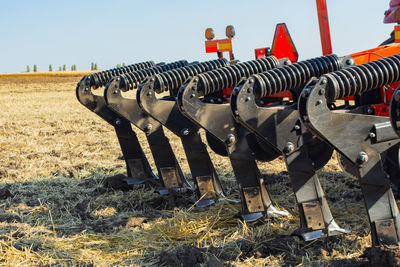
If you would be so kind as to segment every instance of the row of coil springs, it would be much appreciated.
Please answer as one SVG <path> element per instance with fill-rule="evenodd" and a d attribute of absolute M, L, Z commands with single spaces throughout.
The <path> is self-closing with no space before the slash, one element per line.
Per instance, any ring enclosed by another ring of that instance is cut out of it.
<path fill-rule="evenodd" d="M 198 78 L 198 86 L 197 88 L 198 92 L 207 95 L 223 90 L 225 88 L 232 88 L 239 82 L 241 78 L 247 78 L 254 74 L 260 73 L 277 67 L 279 62 L 273 55 L 268 57 L 259 59 L 240 63 L 233 65 L 231 65 L 203 73 L 197 76 Z"/>
<path fill-rule="evenodd" d="M 126 91 L 134 89 L 137 89 L 140 83 L 146 79 L 144 78 L 151 76 L 175 69 L 184 67 L 188 65 L 188 61 L 184 60 L 173 62 L 168 64 L 155 66 L 148 68 L 132 72 L 127 73 L 121 76 L 121 80 L 119 86 L 122 91 Z"/>
<path fill-rule="evenodd" d="M 192 77 L 204 72 L 220 68 L 227 66 L 228 62 L 225 58 L 217 59 L 218 60 L 207 61 L 195 64 L 189 65 L 188 66 L 176 69 L 154 76 L 155 80 L 154 89 L 157 93 L 161 93 L 169 90 L 171 92 L 176 92 L 186 80 L 187 78 Z"/>
<path fill-rule="evenodd" d="M 332 54 L 333 55 L 324 56 L 298 62 L 257 74 L 253 75 L 254 81 L 254 93 L 259 97 L 264 97 L 284 91 L 304 86 L 312 77 L 318 77 L 324 74 L 338 70 L 342 68 L 339 59 L 336 55 Z"/>
<path fill-rule="evenodd" d="M 395 55 L 377 60 L 360 65 L 351 67 L 323 75 L 328 81 L 328 90 L 326 93 L 327 100 L 331 102 L 346 97 L 361 94 L 367 91 L 382 87 L 384 85 L 399 81 L 400 59 L 400 54 Z"/>
<path fill-rule="evenodd" d="M 89 77 L 90 81 L 90 86 L 96 88 L 104 86 L 113 78 L 120 75 L 144 69 L 154 66 L 156 64 L 152 61 L 146 61 L 148 62 L 144 62 L 133 64 L 126 66 L 107 70 L 91 74 Z"/>

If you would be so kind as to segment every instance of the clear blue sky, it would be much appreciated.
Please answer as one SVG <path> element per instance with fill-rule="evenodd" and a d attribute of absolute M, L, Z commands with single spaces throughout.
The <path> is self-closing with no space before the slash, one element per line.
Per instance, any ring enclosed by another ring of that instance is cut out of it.
<path fill-rule="evenodd" d="M 181 59 L 196 60 L 206 60 L 215 58 L 215 54 L 204 54 L 204 30 L 208 27 L 213 27 L 217 38 L 225 38 L 225 25 L 232 24 L 236 30 L 233 46 L 236 58 L 242 61 L 254 59 L 254 48 L 271 46 L 274 30 L 277 23 L 286 22 L 301 59 L 322 55 L 321 49 L 315 0 L 253 0 L 204 0 L 200 1 L 168 0 L 139 1 L 115 0 L 80 1 L 76 0 L 16 0 L 3 1 L 0 10 L 0 73 L 25 71 L 27 65 L 37 64 L 39 71 L 47 71 L 49 63 L 55 68 L 63 64 L 69 69 L 71 64 L 76 64 L 78 70 L 90 69 L 90 62 L 96 62 L 99 68 L 106 69 L 123 62 L 132 63 L 149 60 L 168 62 Z M 388 37 L 393 28 L 393 24 L 383 24 L 383 13 L 389 6 L 389 0 L 327 0 L 333 51 L 339 55 L 343 55 L 375 47 Z"/>

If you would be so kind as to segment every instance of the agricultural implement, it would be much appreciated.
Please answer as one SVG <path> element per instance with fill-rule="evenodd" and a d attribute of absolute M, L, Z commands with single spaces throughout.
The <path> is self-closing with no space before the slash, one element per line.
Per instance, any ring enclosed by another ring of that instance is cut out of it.
<path fill-rule="evenodd" d="M 108 107 L 104 95 L 95 95 L 91 90 L 105 87 L 111 79 L 125 73 L 136 73 L 139 79 L 143 79 L 148 76 L 175 68 L 185 66 L 189 63 L 185 61 L 180 61 L 168 64 L 158 64 L 157 66 L 152 62 L 141 63 L 119 68 L 104 71 L 86 76 L 78 83 L 77 90 L 77 98 L 83 105 L 106 121 L 114 127 L 123 155 L 127 168 L 127 184 L 139 184 L 145 181 L 159 181 L 158 176 L 151 170 L 150 166 L 136 135 L 131 126 L 130 121 L 126 119 Z M 175 180 L 179 179 L 181 185 L 186 182 L 184 176 L 173 152 L 168 139 L 166 138 L 162 128 L 158 127 L 151 129 L 152 123 L 156 125 L 158 124 L 150 118 L 146 118 L 146 123 L 136 124 L 139 128 L 147 133 L 147 138 L 154 158 L 161 174 L 165 174 L 165 178 L 173 176 Z M 126 86 L 134 86 L 133 82 L 129 85 L 127 82 Z M 164 185 L 169 182 L 165 181 Z"/>
<path fill-rule="evenodd" d="M 389 120 L 386 116 L 378 116 L 371 114 L 370 105 L 355 106 L 351 109 L 344 109 L 332 110 L 328 108 L 331 103 L 340 98 L 355 95 L 361 95 L 391 84 L 400 80 L 400 65 L 399 46 L 395 45 L 387 49 L 393 48 L 395 55 L 387 57 L 324 75 L 317 81 L 311 83 L 303 92 L 304 97 L 299 100 L 299 109 L 301 121 L 308 129 L 333 147 L 343 158 L 342 165 L 347 173 L 351 173 L 359 180 L 368 214 L 371 230 L 372 241 L 373 245 L 384 244 L 396 244 L 399 240 L 400 223 L 399 212 L 390 185 L 390 178 L 398 178 L 398 145 L 400 140 L 391 127 Z M 396 171 L 396 177 L 390 177 L 394 173 L 386 173 L 384 168 L 387 160 L 397 161 L 389 166 Z M 389 158 L 392 149 L 397 152 L 397 157 Z"/>
<path fill-rule="evenodd" d="M 226 89 L 233 88 L 241 78 L 246 78 L 254 74 L 269 70 L 290 62 L 287 58 L 279 61 L 275 55 L 250 61 L 235 64 L 200 74 L 192 79 L 180 88 L 177 100 L 181 112 L 200 127 L 205 129 L 209 146 L 218 154 L 229 157 L 239 187 L 241 199 L 241 207 L 240 216 L 246 221 L 252 221 L 261 218 L 264 212 L 270 216 L 287 215 L 287 213 L 280 211 L 274 207 L 269 193 L 256 163 L 256 159 L 261 160 L 267 160 L 276 155 L 269 155 L 263 148 L 266 144 L 238 124 L 232 116 L 229 104 L 226 97 Z M 281 28 L 287 32 L 286 25 L 277 25 L 276 35 L 281 34 Z M 284 40 L 291 44 L 291 39 L 282 38 L 287 36 L 280 36 L 273 40 Z"/>
<path fill-rule="evenodd" d="M 129 76 L 135 77 L 133 73 L 122 76 L 111 81 L 104 91 L 107 105 L 114 111 L 122 116 L 142 130 L 149 136 L 154 132 L 159 131 L 163 131 L 162 125 L 169 129 L 181 139 L 194 182 L 196 192 L 200 200 L 196 202 L 198 206 L 206 206 L 215 202 L 219 195 L 223 196 L 222 188 L 216 172 L 209 156 L 205 145 L 201 140 L 200 134 L 197 127 L 187 119 L 181 115 L 175 105 L 175 100 L 176 91 L 188 77 L 210 70 L 226 66 L 227 62 L 224 58 L 205 62 L 192 64 L 184 67 L 157 74 L 146 80 L 139 80 L 133 79 L 129 80 Z M 164 186 L 168 189 L 176 189 L 180 187 L 179 177 L 175 174 L 167 176 L 161 167 L 161 164 L 154 155 L 158 148 L 153 148 L 152 152 Z M 127 91 L 130 89 L 137 89 L 136 99 L 129 99 L 123 96 L 121 91 Z M 157 93 L 165 91 L 169 92 L 169 95 L 159 100 L 153 96 Z M 209 191 L 209 187 L 216 188 L 214 192 Z M 142 97 L 142 92 L 145 92 L 144 97 Z"/>
<path fill-rule="evenodd" d="M 300 213 L 300 227 L 295 233 L 307 240 L 350 232 L 338 226 L 332 215 L 318 176 L 319 170 L 327 164 L 335 149 L 341 167 L 349 176 L 359 180 L 369 220 L 373 245 L 388 244 L 397 244 L 400 238 L 400 224 L 399 213 L 391 187 L 391 181 L 398 185 L 400 174 L 399 157 L 400 129 L 400 91 L 393 92 L 400 80 L 400 44 L 394 43 L 342 57 L 332 54 L 330 43 L 325 1 L 319 0 L 320 11 L 319 15 L 321 38 L 324 56 L 297 62 L 298 55 L 285 25 L 277 25 L 272 49 L 262 48 L 255 50 L 256 60 L 244 62 L 234 60 L 231 41 L 234 35 L 233 27 L 227 27 L 227 39 L 215 40 L 211 28 L 206 31 L 206 51 L 217 53 L 219 60 L 189 63 L 184 61 L 156 65 L 152 62 L 141 63 L 89 75 L 85 77 L 78 83 L 77 96 L 80 102 L 114 127 L 127 165 L 127 184 L 137 184 L 149 181 L 157 183 L 160 194 L 173 190 L 179 192 L 192 189 L 182 172 L 170 143 L 163 131 L 163 126 L 179 137 L 182 143 L 189 166 L 198 200 L 197 205 L 201 207 L 208 206 L 225 197 L 220 180 L 200 135 L 199 129 L 205 129 L 207 143 L 212 150 L 218 154 L 229 158 L 238 185 L 241 202 L 240 217 L 246 221 L 253 221 L 265 216 L 284 216 L 288 213 L 275 207 L 255 160 L 266 162 L 283 156 Z M 130 123 L 145 133 L 158 173 L 154 175 Z M 96 95 L 91 91 L 100 87 L 104 88 L 104 95 Z M 222 58 L 223 52 L 229 52 L 231 62 Z M 135 98 L 127 96 L 136 89 Z"/>
<path fill-rule="evenodd" d="M 249 130 L 270 144 L 271 150 L 283 155 L 299 207 L 302 230 L 307 230 L 301 234 L 307 241 L 323 235 L 333 235 L 347 232 L 335 223 L 326 200 L 316 172 L 328 162 L 334 148 L 338 153 L 344 171 L 359 179 L 363 193 L 370 220 L 374 244 L 397 242 L 397 208 L 390 187 L 390 181 L 386 176 L 391 174 L 394 180 L 399 170 L 398 164 L 390 164 L 387 154 L 399 141 L 391 129 L 387 117 L 373 116 L 370 105 L 361 105 L 359 100 L 353 106 L 347 105 L 338 107 L 333 105 L 333 101 L 360 94 L 362 99 L 362 94 L 398 81 L 396 64 L 391 58 L 374 61 L 375 57 L 364 57 L 372 53 L 380 55 L 393 55 L 400 52 L 398 44 L 368 51 L 341 58 L 331 55 L 292 64 L 253 76 L 249 79 L 240 83 L 232 95 L 231 100 L 232 111 L 236 119 Z M 340 89 L 323 88 L 310 90 L 316 82 L 315 78 L 322 75 L 321 82 L 327 77 L 346 77 L 348 80 L 331 81 L 330 86 L 335 81 L 339 83 Z M 270 102 L 268 96 L 291 89 L 293 98 L 282 103 Z M 311 96 L 320 96 L 315 102 L 308 101 Z M 321 100 L 325 94 L 330 96 L 328 101 Z M 372 61 L 356 67 L 352 64 Z M 393 172 L 385 173 L 384 165 Z M 374 168 L 374 172 L 369 172 L 371 168 L 370 163 Z M 370 72 L 363 73 L 358 70 L 366 70 Z M 382 161 L 380 155 L 386 153 Z M 306 86 L 304 90 L 295 90 Z M 391 226 L 385 226 L 390 222 Z"/>
<path fill-rule="evenodd" d="M 217 137 L 226 144 L 226 150 L 230 158 L 240 187 L 242 199 L 242 213 L 257 213 L 260 217 L 262 212 L 266 211 L 267 215 L 272 215 L 269 209 L 273 208 L 269 195 L 261 178 L 254 159 L 262 161 L 270 161 L 283 154 L 282 149 L 293 149 L 295 144 L 288 144 L 286 133 L 293 135 L 296 140 L 292 143 L 298 143 L 296 131 L 292 131 L 295 124 L 288 126 L 283 122 L 287 120 L 296 122 L 299 118 L 294 113 L 282 111 L 284 104 L 279 105 L 275 103 L 279 95 L 271 93 L 267 96 L 274 95 L 271 99 L 266 98 L 258 99 L 256 104 L 250 87 L 245 87 L 242 91 L 246 93 L 245 97 L 238 96 L 239 89 L 243 82 L 236 87 L 231 97 L 231 102 L 218 105 L 205 103 L 201 101 L 200 97 L 222 90 L 225 86 L 224 81 L 224 75 L 229 72 L 230 76 L 227 80 L 234 85 L 242 78 L 248 78 L 248 76 L 241 76 L 239 72 L 235 72 L 233 66 L 206 73 L 192 79 L 178 98 L 183 113 L 202 124 L 205 129 Z M 345 231 L 337 226 L 331 215 L 317 177 L 314 171 L 320 168 L 331 158 L 332 150 L 323 143 L 314 138 L 305 138 L 312 148 L 310 155 L 316 159 L 311 161 L 307 158 L 299 162 L 293 162 L 297 159 L 290 159 L 293 163 L 287 164 L 289 172 L 299 205 L 303 232 L 308 229 L 323 228 L 325 232 L 331 234 Z M 296 88 L 313 76 L 317 76 L 341 68 L 343 64 L 341 59 L 333 56 L 327 56 L 293 64 L 286 59 L 282 59 L 282 64 L 276 64 L 268 71 L 253 75 L 249 83 L 254 84 L 254 77 L 263 76 L 268 73 L 277 73 L 284 74 L 278 70 L 290 70 L 299 74 L 295 82 L 289 82 Z M 274 108 L 275 114 L 263 117 L 261 121 L 259 112 L 254 107 L 246 112 L 250 124 L 262 124 L 266 133 L 270 135 L 269 139 L 242 122 L 241 109 L 241 102 L 257 107 L 272 104 L 280 107 Z M 302 235 L 307 240 L 314 239 L 316 234 L 307 232 Z M 317 68 L 322 62 L 330 67 L 324 68 Z M 322 205 L 324 213 L 314 214 L 317 209 L 321 209 Z M 275 57 L 271 56 L 266 58 L 278 62 Z M 274 129 L 279 121 L 280 129 Z M 275 75 L 276 80 L 284 76 Z M 226 125 L 229 120 L 229 127 L 220 127 Z M 285 90 L 277 91 L 273 93 L 280 93 Z M 306 165 L 310 169 L 305 172 Z M 212 79 L 212 74 L 218 79 Z M 283 141 L 285 146 L 279 146 Z M 317 157 L 322 162 L 317 162 Z M 195 112 L 199 109 L 203 112 Z M 279 111 L 279 116 L 275 115 Z"/>

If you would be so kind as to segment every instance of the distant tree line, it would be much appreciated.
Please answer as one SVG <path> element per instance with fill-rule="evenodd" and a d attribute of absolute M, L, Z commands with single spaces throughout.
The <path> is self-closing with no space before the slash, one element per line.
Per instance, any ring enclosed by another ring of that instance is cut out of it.
<path fill-rule="evenodd" d="M 97 65 L 97 63 L 92 62 L 91 65 L 91 70 L 98 70 Z"/>
<path fill-rule="evenodd" d="M 67 67 L 66 64 L 64 64 L 58 67 L 58 71 L 66 71 Z M 91 65 L 91 70 L 98 70 L 97 63 L 92 62 Z M 71 72 L 72 71 L 76 71 L 77 69 L 76 64 L 72 64 L 70 67 Z M 48 66 L 48 71 L 51 72 L 53 71 L 53 66 L 54 65 L 50 64 Z M 34 72 L 37 72 L 37 66 L 35 63 L 32 68 L 33 73 Z M 31 72 L 31 68 L 28 64 L 26 67 L 26 72 Z M 122 66 L 125 66 L 125 63 L 122 63 Z"/>

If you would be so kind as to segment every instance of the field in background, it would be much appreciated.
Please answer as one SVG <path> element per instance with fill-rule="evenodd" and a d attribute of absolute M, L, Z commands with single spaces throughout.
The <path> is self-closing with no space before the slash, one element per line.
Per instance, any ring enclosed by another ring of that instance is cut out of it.
<path fill-rule="evenodd" d="M 275 201 L 280 208 L 288 211 L 293 215 L 280 219 L 270 219 L 250 224 L 243 223 L 235 217 L 238 206 L 230 202 L 224 202 L 207 209 L 193 208 L 194 198 L 187 193 L 182 199 L 174 195 L 162 197 L 147 188 L 137 188 L 133 190 L 117 190 L 109 188 L 108 176 L 124 174 L 125 169 L 118 143 L 112 128 L 77 102 L 75 95 L 75 87 L 79 77 L 19 76 L 0 78 L 0 265 L 47 265 L 51 264 L 98 265 L 114 264 L 118 265 L 193 266 L 221 266 L 225 264 L 239 266 L 257 265 L 354 266 L 365 264 L 367 260 L 361 256 L 370 244 L 366 216 L 357 182 L 346 177 L 339 169 L 334 158 L 322 171 L 322 182 L 338 223 L 342 226 L 354 230 L 352 234 L 305 243 L 291 234 L 298 225 L 297 209 L 282 159 L 259 164 Z M 230 198 L 238 199 L 237 191 L 229 161 L 211 152 L 212 159 Z M 189 171 L 179 139 L 167 132 L 185 174 L 189 177 Z M 138 130 L 146 155 L 151 159 L 144 135 Z"/>
<path fill-rule="evenodd" d="M 79 78 L 84 76 L 99 71 L 56 71 L 52 72 L 30 72 L 10 73 L 0 73 L 0 79 L 15 78 L 23 78 L 27 79 L 32 78 L 56 77 L 77 77 Z"/>

